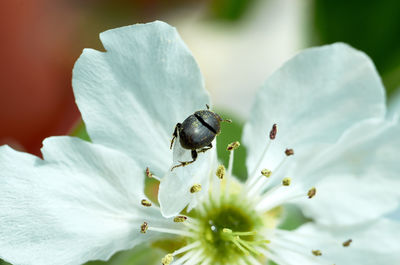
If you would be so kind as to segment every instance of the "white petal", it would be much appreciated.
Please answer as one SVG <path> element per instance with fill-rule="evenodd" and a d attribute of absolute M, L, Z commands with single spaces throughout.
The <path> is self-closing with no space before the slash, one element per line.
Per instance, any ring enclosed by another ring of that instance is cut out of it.
<path fill-rule="evenodd" d="M 394 210 L 394 211 L 387 214 L 386 217 L 390 219 L 395 220 L 399 222 L 400 222 L 400 207 L 398 207 L 398 208 Z"/>
<path fill-rule="evenodd" d="M 314 185 L 317 189 L 317 195 L 310 200 L 306 199 L 299 202 L 306 215 L 321 223 L 330 224 L 351 224 L 376 218 L 397 208 L 400 201 L 400 180 L 399 176 L 400 168 L 398 152 L 400 145 L 400 126 L 382 121 L 371 120 L 358 124 L 344 134 L 337 144 L 309 162 L 300 163 L 299 167 L 305 170 L 297 169 L 298 178 L 307 190 Z"/>
<path fill-rule="evenodd" d="M 384 88 L 372 62 L 366 55 L 344 44 L 340 43 L 306 50 L 290 60 L 272 75 L 268 79 L 259 92 L 252 109 L 250 120 L 245 126 L 243 141 L 248 148 L 247 167 L 252 173 L 267 141 L 269 132 L 275 122 L 278 126 L 278 133 L 262 163 L 263 167 L 273 170 L 282 158 L 285 148 L 294 148 L 295 157 L 306 153 L 307 147 L 333 143 L 339 138 L 346 129 L 356 122 L 366 118 L 383 117 L 385 113 Z"/>
<path fill-rule="evenodd" d="M 389 118 L 393 118 L 396 120 L 400 120 L 400 89 L 399 87 L 398 91 L 391 99 L 388 106 L 388 116 Z"/>
<path fill-rule="evenodd" d="M 75 96 L 92 141 L 123 151 L 136 160 L 142 168 L 150 167 L 151 171 L 160 176 L 167 170 L 172 160 L 172 156 L 169 147 L 171 137 L 176 123 L 181 122 L 194 111 L 205 108 L 205 104 L 209 103 L 208 95 L 205 90 L 202 76 L 192 55 L 174 28 L 162 22 L 144 23 L 110 30 L 102 33 L 100 37 L 107 52 L 102 52 L 90 49 L 85 49 L 75 65 L 73 72 L 73 84 Z"/>
<path fill-rule="evenodd" d="M 158 198 L 162 214 L 166 217 L 171 217 L 178 214 L 191 202 L 191 209 L 197 204 L 197 200 L 205 194 L 207 194 L 210 174 L 216 159 L 216 147 L 214 147 L 212 149 L 206 152 L 198 154 L 198 158 L 195 162 L 184 167 L 179 167 L 172 170 L 169 170 L 160 182 Z M 172 165 L 178 165 L 180 161 L 192 161 L 191 152 L 182 148 L 177 140 L 174 145 L 174 161 Z M 196 184 L 201 184 L 201 191 L 196 193 L 191 193 L 190 191 L 191 187 Z M 213 145 L 215 146 L 215 139 Z"/>
<path fill-rule="evenodd" d="M 281 231 L 275 241 L 271 239 L 270 249 L 282 260 L 288 265 L 303 264 L 337 264 L 346 265 L 361 264 L 365 265 L 388 264 L 397 264 L 400 259 L 400 242 L 398 239 L 400 236 L 400 224 L 396 222 L 383 219 L 375 222 L 359 224 L 358 225 L 338 228 L 328 228 L 311 224 L 307 224 L 294 231 Z M 323 255 L 317 257 L 311 254 L 311 250 L 320 250 Z M 353 240 L 347 248 L 341 245 L 349 239 Z"/>
<path fill-rule="evenodd" d="M 94 145 L 74 138 L 63 137 L 45 140 L 44 154 L 48 162 L 31 155 L 15 151 L 7 146 L 0 147 L 0 197 L 0 257 L 14 264 L 75 265 L 94 259 L 106 260 L 117 251 L 130 248 L 139 243 L 154 238 L 153 233 L 142 234 L 138 231 L 144 220 L 150 223 L 163 221 L 156 209 L 141 207 L 140 200 L 144 198 L 143 191 L 143 171 L 125 155 L 98 145 Z"/>

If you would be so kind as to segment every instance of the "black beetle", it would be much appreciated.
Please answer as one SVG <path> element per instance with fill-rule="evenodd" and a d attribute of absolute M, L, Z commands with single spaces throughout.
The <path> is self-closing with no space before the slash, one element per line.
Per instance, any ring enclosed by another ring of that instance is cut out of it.
<path fill-rule="evenodd" d="M 224 121 L 231 122 L 230 120 L 223 120 L 218 114 L 213 112 L 209 110 L 209 106 L 207 105 L 207 110 L 203 110 L 197 111 L 193 114 L 188 117 L 181 123 L 177 123 L 174 130 L 173 135 L 171 142 L 170 148 L 171 150 L 175 139 L 179 137 L 179 141 L 182 147 L 182 148 L 191 150 L 192 161 L 180 162 L 180 164 L 172 167 L 171 171 L 175 168 L 188 165 L 196 161 L 199 152 L 205 152 L 212 148 L 212 142 L 216 136 L 220 133 L 220 123 Z"/>

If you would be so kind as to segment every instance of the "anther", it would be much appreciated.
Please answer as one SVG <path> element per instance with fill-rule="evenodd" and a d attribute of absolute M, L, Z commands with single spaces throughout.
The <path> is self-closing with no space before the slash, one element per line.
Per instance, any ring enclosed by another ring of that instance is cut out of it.
<path fill-rule="evenodd" d="M 195 193 L 201 191 L 201 186 L 200 184 L 197 184 L 193 185 L 190 189 L 190 193 Z"/>
<path fill-rule="evenodd" d="M 261 174 L 266 177 L 269 178 L 271 175 L 272 173 L 273 172 L 267 169 L 263 169 L 262 171 L 261 169 Z"/>
<path fill-rule="evenodd" d="M 285 152 L 286 156 L 289 156 L 294 155 L 294 150 L 292 149 L 286 149 Z"/>
<path fill-rule="evenodd" d="M 162 265 L 167 265 L 171 264 L 174 259 L 172 254 L 168 254 L 161 259 Z"/>
<path fill-rule="evenodd" d="M 176 216 L 173 221 L 177 223 L 179 223 L 183 222 L 187 220 L 187 217 L 185 216 Z"/>
<path fill-rule="evenodd" d="M 231 151 L 236 149 L 240 146 L 240 142 L 236 141 L 232 143 L 230 143 L 227 147 L 227 151 Z"/>
<path fill-rule="evenodd" d="M 141 225 L 141 231 L 139 232 L 143 233 L 146 233 L 148 229 L 148 224 L 149 223 L 145 222 Z"/>
<path fill-rule="evenodd" d="M 271 140 L 274 140 L 276 138 L 277 130 L 277 125 L 275 124 L 274 123 L 270 132 L 270 135 L 269 136 Z"/>
<path fill-rule="evenodd" d="M 152 203 L 149 201 L 145 199 L 143 199 L 142 198 L 141 203 L 143 206 L 148 207 L 152 206 Z"/>
<path fill-rule="evenodd" d="M 148 167 L 147 166 L 145 173 L 147 177 L 152 178 L 153 176 L 153 175 L 150 171 Z"/>
<path fill-rule="evenodd" d="M 307 194 L 309 199 L 313 198 L 316 194 L 316 188 L 314 187 L 310 189 Z"/>
<path fill-rule="evenodd" d="M 315 256 L 322 256 L 322 252 L 319 250 L 312 250 L 312 254 Z"/>
<path fill-rule="evenodd" d="M 349 247 L 352 242 L 352 239 L 350 239 L 344 242 L 343 241 L 343 245 L 342 243 L 343 247 Z"/>
<path fill-rule="evenodd" d="M 226 169 L 225 169 L 224 165 L 219 165 L 216 171 L 216 175 L 219 179 L 223 179 L 226 173 Z"/>
<path fill-rule="evenodd" d="M 291 178 L 284 178 L 282 181 L 282 185 L 285 186 L 289 186 L 291 183 Z"/>

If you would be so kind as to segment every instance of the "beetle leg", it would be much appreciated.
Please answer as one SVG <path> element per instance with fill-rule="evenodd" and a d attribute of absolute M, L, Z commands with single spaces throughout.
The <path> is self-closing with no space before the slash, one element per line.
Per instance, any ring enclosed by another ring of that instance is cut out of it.
<path fill-rule="evenodd" d="M 184 161 L 186 162 L 179 161 L 180 164 L 176 165 L 175 166 L 171 168 L 171 171 L 176 168 L 179 167 L 183 167 L 188 165 L 196 161 L 198 154 L 196 150 L 191 150 L 191 155 L 193 160 L 191 161 Z"/>
<path fill-rule="evenodd" d="M 170 149 L 172 149 L 174 141 L 178 136 L 178 129 L 182 128 L 181 127 L 181 123 L 177 123 L 174 130 L 173 135 L 172 133 L 173 138 L 171 140 Z"/>
<path fill-rule="evenodd" d="M 211 142 L 210 144 L 206 146 L 206 147 L 201 149 L 198 151 L 196 152 L 198 153 L 205 152 L 212 148 L 213 146 Z"/>

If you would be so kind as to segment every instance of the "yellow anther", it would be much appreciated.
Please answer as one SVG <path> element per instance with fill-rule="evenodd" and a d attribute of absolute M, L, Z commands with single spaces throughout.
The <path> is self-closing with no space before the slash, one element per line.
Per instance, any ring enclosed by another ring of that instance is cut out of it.
<path fill-rule="evenodd" d="M 142 198 L 141 203 L 143 206 L 148 207 L 152 206 L 152 203 L 149 201 L 145 199 L 143 199 Z"/>
<path fill-rule="evenodd" d="M 282 185 L 285 186 L 289 186 L 291 183 L 291 178 L 284 178 L 282 181 Z"/>
<path fill-rule="evenodd" d="M 240 146 L 240 142 L 236 141 L 232 143 L 230 143 L 227 147 L 227 151 L 231 151 L 236 149 Z"/>
<path fill-rule="evenodd" d="M 261 172 L 262 175 L 268 178 L 271 176 L 272 173 L 273 172 L 267 169 L 262 169 Z"/>
<path fill-rule="evenodd" d="M 286 156 L 289 156 L 294 155 L 294 150 L 292 149 L 286 149 L 285 152 Z"/>
<path fill-rule="evenodd" d="M 143 233 L 146 233 L 148 229 L 148 224 L 149 223 L 145 222 L 141 225 L 141 231 L 139 232 Z"/>
<path fill-rule="evenodd" d="M 185 216 L 177 216 L 174 218 L 174 222 L 179 223 L 183 222 L 187 220 L 187 217 Z"/>
<path fill-rule="evenodd" d="M 319 250 L 312 250 L 312 254 L 316 256 L 322 256 L 322 252 Z"/>
<path fill-rule="evenodd" d="M 193 193 L 195 193 L 201 191 L 201 187 L 202 188 L 200 184 L 196 184 L 194 185 L 190 188 L 190 192 Z"/>
<path fill-rule="evenodd" d="M 223 166 L 225 165 L 219 165 L 216 171 L 216 175 L 219 179 L 223 179 L 225 175 L 226 171 L 225 167 Z"/>
<path fill-rule="evenodd" d="M 310 189 L 307 194 L 309 199 L 313 198 L 316 194 L 316 188 L 314 187 Z"/>
<path fill-rule="evenodd" d="M 147 177 L 152 178 L 153 175 L 150 171 L 148 167 L 147 166 L 145 173 Z"/>
<path fill-rule="evenodd" d="M 171 264 L 174 259 L 172 254 L 168 254 L 161 259 L 162 265 L 167 265 Z"/>
<path fill-rule="evenodd" d="M 343 244 L 343 247 L 347 247 L 350 246 L 351 242 L 352 244 L 352 239 L 350 239 L 348 240 L 344 242 L 343 242 L 342 246 Z"/>

